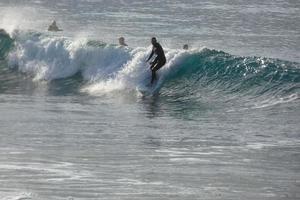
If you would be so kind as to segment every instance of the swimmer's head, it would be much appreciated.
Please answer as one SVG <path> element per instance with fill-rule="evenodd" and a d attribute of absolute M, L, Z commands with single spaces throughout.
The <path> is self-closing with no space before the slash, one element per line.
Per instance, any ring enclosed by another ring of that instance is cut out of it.
<path fill-rule="evenodd" d="M 119 40 L 120 44 L 121 43 L 125 41 L 124 37 L 120 37 Z"/>
<path fill-rule="evenodd" d="M 184 50 L 188 50 L 188 45 L 186 44 L 184 44 L 183 47 Z"/>
<path fill-rule="evenodd" d="M 126 46 L 124 37 L 120 37 L 119 40 L 119 44 L 121 45 L 125 45 Z"/>

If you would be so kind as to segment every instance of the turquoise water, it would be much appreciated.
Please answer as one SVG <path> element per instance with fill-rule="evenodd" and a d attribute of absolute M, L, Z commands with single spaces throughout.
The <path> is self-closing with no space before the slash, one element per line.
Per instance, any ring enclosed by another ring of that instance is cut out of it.
<path fill-rule="evenodd" d="M 208 199 L 299 199 L 300 101 L 299 15 L 300 5 L 297 1 L 237 1 L 84 1 L 4 1 L 0 2 L 0 25 L 8 34 L 0 32 L 0 199 Z M 149 38 L 155 35 L 165 50 L 167 63 L 158 73 L 157 92 L 144 95 L 138 90 L 150 82 L 150 70 L 145 62 L 151 50 Z M 56 33 L 46 32 L 47 27 L 54 18 L 64 31 Z M 121 47 L 116 44 L 119 36 L 124 36 L 129 47 Z M 184 43 L 189 43 L 190 50 L 181 50 Z"/>

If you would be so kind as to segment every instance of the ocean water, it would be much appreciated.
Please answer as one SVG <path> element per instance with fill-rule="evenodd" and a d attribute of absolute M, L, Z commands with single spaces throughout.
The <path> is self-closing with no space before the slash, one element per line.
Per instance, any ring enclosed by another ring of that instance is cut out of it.
<path fill-rule="evenodd" d="M 0 0 L 0 29 L 6 30 L 0 32 L 0 199 L 118 199 L 122 199 L 234 200 L 272 200 L 295 200 L 300 199 L 300 2 L 295 0 L 233 1 L 190 1 L 82 0 L 49 1 L 43 0 Z M 149 65 L 145 62 L 151 50 L 150 39 L 154 35 L 165 49 L 167 64 L 157 72 L 159 79 L 156 84 L 156 91 L 149 90 L 146 94 L 138 90 L 150 82 Z M 53 18 L 63 31 L 54 33 L 46 31 Z M 129 47 L 121 47 L 116 44 L 119 36 L 124 36 Z M 190 50 L 181 49 L 186 42 Z"/>

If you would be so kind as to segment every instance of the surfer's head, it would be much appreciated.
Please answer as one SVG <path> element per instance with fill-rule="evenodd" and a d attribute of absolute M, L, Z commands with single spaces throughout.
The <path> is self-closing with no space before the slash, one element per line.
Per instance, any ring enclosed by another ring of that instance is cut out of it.
<path fill-rule="evenodd" d="M 152 37 L 151 40 L 152 45 L 155 45 L 157 42 L 156 38 L 154 37 Z"/>

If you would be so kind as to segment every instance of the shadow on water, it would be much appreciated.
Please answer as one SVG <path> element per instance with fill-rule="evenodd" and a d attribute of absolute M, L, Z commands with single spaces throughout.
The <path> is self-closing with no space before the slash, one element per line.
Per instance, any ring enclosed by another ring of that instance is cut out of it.
<path fill-rule="evenodd" d="M 140 108 L 145 114 L 146 117 L 150 119 L 164 117 L 171 117 L 179 119 L 188 120 L 196 120 L 202 117 L 208 113 L 214 107 L 209 102 L 205 102 L 205 100 L 200 98 L 192 99 L 194 98 L 186 98 L 183 96 L 170 95 L 166 95 L 162 93 L 162 94 L 144 98 L 140 98 L 138 101 Z"/>
<path fill-rule="evenodd" d="M 163 107 L 162 101 L 159 95 L 153 95 L 155 96 L 141 97 L 142 98 L 138 99 L 139 104 L 140 104 L 142 109 L 145 113 L 147 118 L 151 119 L 154 118 L 162 116 L 164 108 L 163 110 L 162 105 Z"/>

